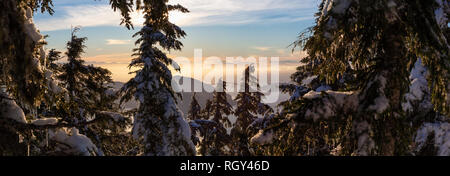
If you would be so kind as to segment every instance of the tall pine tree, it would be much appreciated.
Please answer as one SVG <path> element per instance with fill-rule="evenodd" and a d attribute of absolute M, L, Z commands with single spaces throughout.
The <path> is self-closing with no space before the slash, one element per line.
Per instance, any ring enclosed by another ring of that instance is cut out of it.
<path fill-rule="evenodd" d="M 78 139 L 78 142 L 67 144 L 67 143 L 62 146 L 73 154 L 80 152 L 83 154 L 88 154 L 94 152 L 96 148 L 86 136 L 79 134 L 77 129 L 67 130 L 65 128 L 72 127 L 95 122 L 102 118 L 96 118 L 86 123 L 74 124 L 69 124 L 65 121 L 60 121 L 56 118 L 46 118 L 42 117 L 50 114 L 37 112 L 37 106 L 44 102 L 49 106 L 55 105 L 55 102 L 61 102 L 59 98 L 55 99 L 54 94 L 64 94 L 66 91 L 60 88 L 52 75 L 57 74 L 57 69 L 52 66 L 42 64 L 45 59 L 45 54 L 43 46 L 45 37 L 40 34 L 33 22 L 33 14 L 38 11 L 42 13 L 47 12 L 51 15 L 53 14 L 53 4 L 52 0 L 2 0 L 0 4 L 1 11 L 0 12 L 0 67 L 1 71 L 0 82 L 1 86 L 0 107 L 0 145 L 0 155 L 18 155 L 47 154 L 46 151 L 53 152 L 55 148 L 42 149 L 42 142 L 48 141 L 45 134 L 47 129 L 54 132 L 58 133 L 59 139 L 64 139 L 64 141 L 59 141 L 60 144 L 68 141 L 71 139 Z M 134 2 L 130 0 L 110 0 L 111 8 L 115 11 L 120 11 L 122 16 L 122 24 L 125 24 L 127 28 L 132 28 L 130 15 Z M 57 53 L 50 52 L 48 58 L 56 58 Z M 99 116 L 107 116 L 110 120 L 112 114 L 100 113 Z M 26 152 L 26 144 L 29 148 Z M 68 136 L 68 132 L 73 133 Z M 44 135 L 37 134 L 42 132 Z M 26 139 L 21 140 L 22 136 Z M 34 151 L 42 151 L 37 153 Z"/>
<path fill-rule="evenodd" d="M 168 5 L 166 0 L 160 0 L 156 1 L 138 1 L 137 6 L 144 14 L 145 21 L 142 29 L 133 36 L 139 36 L 136 43 L 140 47 L 135 49 L 134 58 L 129 66 L 139 68 L 136 72 L 136 76 L 127 82 L 122 89 L 122 102 L 130 100 L 134 96 L 139 102 L 139 107 L 134 117 L 133 135 L 141 141 L 144 146 L 144 155 L 195 155 L 195 150 L 191 138 L 189 126 L 183 117 L 176 104 L 175 94 L 171 84 L 172 82 L 172 74 L 168 67 L 174 62 L 159 48 L 167 50 L 181 50 L 182 43 L 178 40 L 186 35 L 184 31 L 173 23 L 169 22 L 168 15 L 170 11 L 177 10 L 184 12 L 189 11 L 180 5 Z M 158 43 L 160 48 L 156 47 Z"/>
<path fill-rule="evenodd" d="M 231 104 L 229 103 L 227 99 L 226 86 L 226 82 L 221 80 L 217 83 L 216 89 L 213 93 L 213 99 L 211 102 L 210 112 L 212 116 L 212 120 L 223 125 L 225 127 L 231 127 L 231 121 L 230 121 L 228 116 L 233 112 Z"/>
<path fill-rule="evenodd" d="M 197 150 L 199 155 L 206 156 L 214 155 L 216 156 L 229 155 L 231 151 L 231 139 L 230 135 L 228 135 L 226 127 L 231 127 L 231 121 L 229 120 L 229 116 L 232 112 L 232 107 L 227 100 L 226 85 L 225 81 L 220 80 L 217 84 L 216 89 L 213 93 L 213 100 L 208 100 L 202 114 L 203 119 L 192 120 L 190 123 L 193 133 L 193 138 L 197 146 Z"/>
<path fill-rule="evenodd" d="M 299 43 L 309 55 L 303 62 L 312 63 L 307 70 L 329 86 L 340 82 L 345 84 L 323 92 L 313 90 L 287 103 L 284 110 L 271 127 L 254 137 L 254 141 L 262 143 L 274 142 L 279 147 L 271 154 L 284 155 L 325 155 L 329 154 L 350 155 L 407 155 L 415 152 L 414 139 L 420 126 L 424 126 L 430 129 L 425 122 L 430 120 L 436 123 L 438 128 L 444 126 L 449 112 L 448 96 L 449 60 L 448 27 L 448 17 L 449 10 L 448 1 L 406 1 L 396 0 L 374 1 L 334 0 L 323 0 L 320 6 L 320 11 L 317 15 L 316 25 L 312 29 L 311 35 L 301 39 Z M 418 117 L 405 111 L 403 103 L 407 92 L 419 90 L 411 85 L 410 80 L 411 70 L 419 58 L 428 70 L 427 80 L 433 105 L 435 110 L 435 115 Z M 355 79 L 342 79 L 350 72 Z"/>
<path fill-rule="evenodd" d="M 257 78 L 253 74 L 255 70 L 254 69 L 253 64 L 245 69 L 244 74 L 242 86 L 240 91 L 234 100 L 237 102 L 237 107 L 234 112 L 234 114 L 237 118 L 231 131 L 231 133 L 233 140 L 233 144 L 235 151 L 236 155 L 242 155 L 247 156 L 251 154 L 249 150 L 249 138 L 254 135 L 247 128 L 259 117 L 256 115 L 264 115 L 271 112 L 272 108 L 268 105 L 261 102 L 264 94 L 259 91 L 259 86 Z"/>
<path fill-rule="evenodd" d="M 192 100 L 190 106 L 188 114 L 188 119 L 191 120 L 195 120 L 200 119 L 202 118 L 201 107 L 196 98 L 196 94 L 195 92 L 192 96 Z"/>
<path fill-rule="evenodd" d="M 78 128 L 81 133 L 92 139 L 95 144 L 109 155 L 116 155 L 124 152 L 115 149 L 116 142 L 122 140 L 123 145 L 118 148 L 123 148 L 130 140 L 130 136 L 125 132 L 131 122 L 131 120 L 118 113 L 119 108 L 114 101 L 117 99 L 117 95 L 110 92 L 112 82 L 111 73 L 109 70 L 91 65 L 87 65 L 81 56 L 84 52 L 84 43 L 87 38 L 79 38 L 75 33 L 80 29 L 76 28 L 72 31 L 71 39 L 67 44 L 67 50 L 66 54 L 68 62 L 60 64 L 54 63 L 54 59 L 58 59 L 59 52 L 50 49 L 48 61 L 51 61 L 46 65 L 50 66 L 49 70 L 56 70 L 51 74 L 56 74 L 59 81 L 68 95 L 61 97 L 63 103 L 52 103 L 56 106 L 49 109 L 46 111 L 55 116 L 63 117 L 62 121 Z"/>

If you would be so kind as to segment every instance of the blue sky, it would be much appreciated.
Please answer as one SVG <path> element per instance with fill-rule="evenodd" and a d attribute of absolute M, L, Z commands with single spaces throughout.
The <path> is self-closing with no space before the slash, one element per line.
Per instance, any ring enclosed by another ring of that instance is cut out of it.
<path fill-rule="evenodd" d="M 301 56 L 301 53 L 291 53 L 288 47 L 296 38 L 299 33 L 314 24 L 314 13 L 316 13 L 319 1 L 314 0 L 189 0 L 171 0 L 170 3 L 185 5 L 192 13 L 184 14 L 176 12 L 170 15 L 171 21 L 181 26 L 188 34 L 186 38 L 182 40 L 185 46 L 181 52 L 171 52 L 171 56 L 193 57 L 194 48 L 202 48 L 204 56 L 232 57 L 243 56 L 241 57 L 258 56 L 268 57 L 275 56 L 280 57 L 281 64 L 285 63 L 291 66 L 296 66 L 292 62 L 297 62 Z M 98 65 L 109 68 L 113 73 L 113 79 L 120 81 L 126 81 L 130 76 L 125 74 L 127 70 L 126 65 L 130 61 L 131 50 L 134 46 L 135 39 L 131 37 L 140 27 L 142 16 L 136 12 L 132 14 L 135 30 L 128 30 L 123 26 L 119 26 L 121 16 L 111 10 L 107 0 L 96 1 L 92 0 L 54 0 L 55 14 L 51 16 L 47 14 L 36 14 L 34 20 L 41 32 L 50 36 L 47 40 L 49 44 L 46 48 L 55 48 L 64 52 L 65 44 L 70 37 L 70 26 L 82 26 L 78 36 L 88 37 L 86 54 L 84 56 L 86 61 Z M 289 75 L 292 70 L 287 71 L 281 75 L 283 80 L 288 80 Z"/>

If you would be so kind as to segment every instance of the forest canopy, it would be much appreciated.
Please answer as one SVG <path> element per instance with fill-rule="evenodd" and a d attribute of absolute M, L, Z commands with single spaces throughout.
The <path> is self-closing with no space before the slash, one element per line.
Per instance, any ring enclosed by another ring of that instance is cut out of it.
<path fill-rule="evenodd" d="M 183 29 L 169 20 L 169 14 L 174 11 L 188 14 L 189 10 L 180 4 L 172 4 L 167 0 L 109 0 L 110 10 L 121 14 L 121 20 L 117 22 L 127 29 L 137 29 L 134 35 L 135 45 L 129 67 L 135 75 L 118 90 L 113 89 L 114 83 L 109 70 L 86 63 L 83 56 L 88 38 L 79 36 L 80 27 L 73 28 L 63 51 L 45 49 L 47 36 L 42 35 L 33 21 L 34 14 L 41 13 L 55 14 L 53 0 L 1 0 L 0 5 L 0 140 L 0 155 L 11 156 L 71 155 L 100 156 L 108 155 L 133 156 L 222 156 L 226 155 L 239 156 L 359 156 L 378 155 L 389 156 L 450 155 L 450 53 L 449 0 L 415 1 L 397 0 L 322 0 L 315 16 L 315 24 L 301 33 L 296 41 L 291 46 L 293 51 L 300 50 L 306 53 L 306 57 L 300 58 L 296 72 L 291 75 L 291 82 L 280 85 L 282 91 L 290 95 L 289 99 L 272 107 L 261 100 L 265 95 L 261 90 L 254 66 L 249 65 L 242 74 L 241 87 L 239 93 L 231 99 L 226 92 L 228 82 L 220 80 L 203 108 L 200 104 L 197 93 L 183 99 L 191 99 L 188 113 L 182 113 L 179 107 L 181 94 L 176 92 L 172 86 L 173 72 L 181 70 L 169 53 L 183 49 L 182 39 L 188 36 Z M 132 24 L 132 13 L 136 11 L 143 13 L 143 24 Z M 131 109 L 124 109 L 122 105 L 133 100 L 139 105 Z M 236 120 L 231 121 L 229 116 L 235 116 Z M 59 62 L 64 57 L 67 61 Z"/>

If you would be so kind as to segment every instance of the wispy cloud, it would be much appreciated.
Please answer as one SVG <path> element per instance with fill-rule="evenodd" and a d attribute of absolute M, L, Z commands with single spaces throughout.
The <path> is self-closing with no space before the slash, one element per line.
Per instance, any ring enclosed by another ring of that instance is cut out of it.
<path fill-rule="evenodd" d="M 285 0 L 210 0 L 206 1 L 202 0 L 192 0 L 188 1 L 180 0 L 171 0 L 170 4 L 181 4 L 188 8 L 191 12 L 187 14 L 176 12 L 170 13 L 170 20 L 175 23 L 181 26 L 218 25 L 233 25 L 259 23 L 274 23 L 300 21 L 313 19 L 313 13 L 316 9 L 317 5 L 317 0 L 301 0 L 297 1 Z M 120 14 L 111 10 L 109 5 L 106 2 L 101 4 L 75 4 L 56 6 L 58 12 L 52 17 L 39 19 L 37 17 L 36 22 L 41 31 L 51 31 L 64 29 L 68 29 L 72 26 L 76 25 L 80 25 L 84 27 L 101 26 L 118 26 L 120 22 Z M 135 25 L 138 26 L 143 22 L 142 14 L 134 12 L 132 18 Z"/>
<path fill-rule="evenodd" d="M 64 6 L 60 8 L 57 12 L 64 14 L 55 14 L 55 16 L 42 19 L 35 19 L 37 25 L 41 31 L 51 31 L 65 29 L 70 29 L 71 26 L 77 26 L 79 25 L 83 27 L 102 26 L 119 25 L 120 14 L 115 13 L 106 5 L 80 5 L 78 6 Z"/>
<path fill-rule="evenodd" d="M 131 53 L 117 53 L 115 54 L 106 54 L 89 57 L 84 58 L 85 61 L 89 63 L 95 63 L 100 64 L 98 63 L 105 64 L 126 64 L 130 62 L 132 57 L 131 58 Z"/>
<path fill-rule="evenodd" d="M 281 55 L 285 55 L 287 50 L 288 49 L 278 49 L 276 50 L 277 54 Z"/>
<path fill-rule="evenodd" d="M 188 26 L 197 25 L 230 25 L 237 24 L 260 23 L 285 22 L 299 21 L 313 19 L 313 13 L 309 12 L 317 8 L 317 0 L 303 0 L 299 1 L 285 0 L 244 0 L 246 1 L 238 0 L 210 0 L 206 1 L 202 0 L 192 0 L 188 1 L 178 0 L 173 0 L 170 2 L 182 4 L 192 12 L 188 14 L 174 13 L 171 16 L 175 21 L 182 25 Z M 305 11 L 309 11 L 306 14 Z"/>
<path fill-rule="evenodd" d="M 131 40 L 123 40 L 111 39 L 107 39 L 106 41 L 106 45 L 123 45 L 130 44 L 131 42 Z"/>
<path fill-rule="evenodd" d="M 268 51 L 272 49 L 272 47 L 257 46 L 251 48 L 259 51 Z"/>

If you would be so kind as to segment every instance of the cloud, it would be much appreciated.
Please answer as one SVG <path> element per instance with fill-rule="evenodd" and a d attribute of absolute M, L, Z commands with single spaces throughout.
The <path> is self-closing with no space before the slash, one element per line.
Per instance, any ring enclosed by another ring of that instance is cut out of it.
<path fill-rule="evenodd" d="M 285 55 L 286 54 L 286 50 L 288 49 L 278 49 L 276 50 L 277 54 L 281 55 Z"/>
<path fill-rule="evenodd" d="M 254 23 L 265 23 L 263 24 L 278 22 L 293 22 L 297 21 L 310 20 L 314 18 L 313 15 L 318 6 L 316 0 L 303 0 L 299 1 L 285 0 L 248 0 L 244 1 L 240 0 L 211 0 L 207 1 L 201 0 L 191 0 L 189 1 L 177 0 L 170 1 L 175 4 L 177 3 L 181 4 L 189 9 L 192 13 L 184 14 L 176 12 L 170 15 L 175 22 L 183 26 L 214 25 L 234 25 Z"/>
<path fill-rule="evenodd" d="M 114 12 L 106 5 L 80 5 L 78 6 L 67 6 L 61 7 L 61 9 L 56 11 L 65 13 L 63 14 L 59 14 L 56 16 L 43 19 L 36 18 L 35 20 L 37 25 L 41 31 L 51 31 L 65 29 L 69 29 L 73 26 L 77 26 L 79 25 L 83 27 L 99 26 L 103 26 L 118 25 L 120 22 L 120 15 Z"/>
<path fill-rule="evenodd" d="M 272 47 L 264 47 L 260 46 L 256 46 L 251 48 L 259 51 L 268 51 L 272 49 Z"/>
<path fill-rule="evenodd" d="M 114 54 L 106 54 L 83 58 L 88 63 L 107 64 L 126 64 L 130 63 L 132 56 L 131 58 L 131 53 L 118 53 Z"/>
<path fill-rule="evenodd" d="M 123 45 L 130 44 L 131 40 L 123 40 L 111 39 L 107 39 L 106 41 L 106 45 Z"/>
<path fill-rule="evenodd" d="M 183 26 L 233 25 L 248 24 L 259 24 L 290 22 L 309 20 L 314 19 L 313 15 L 317 8 L 317 0 L 303 0 L 299 1 L 283 0 L 210 0 L 206 1 L 202 0 L 192 0 L 188 1 L 180 0 L 171 0 L 170 4 L 181 4 L 190 10 L 190 13 L 184 14 L 180 12 L 171 12 L 170 16 L 170 20 L 178 25 Z M 87 4 L 77 3 L 79 4 L 60 4 L 60 6 L 55 6 L 56 10 L 55 16 L 45 18 L 38 16 L 35 20 L 41 31 L 51 31 L 65 29 L 70 29 L 71 26 L 81 25 L 82 27 L 105 26 L 119 26 L 121 16 L 118 12 L 114 12 L 107 3 L 103 1 L 103 3 Z M 143 15 L 136 12 L 132 13 L 133 25 L 138 26 L 143 23 Z"/>

